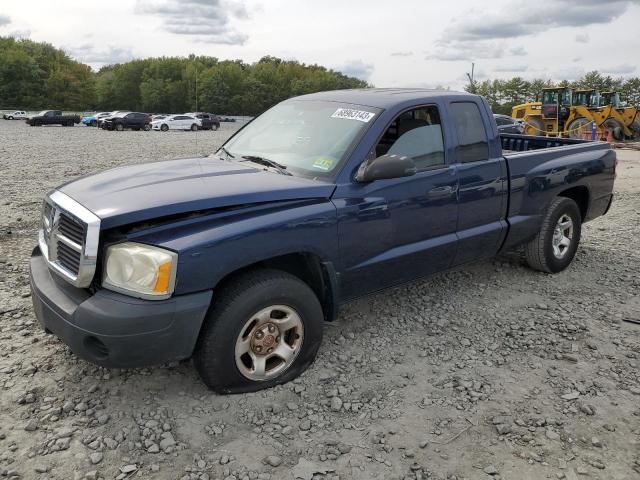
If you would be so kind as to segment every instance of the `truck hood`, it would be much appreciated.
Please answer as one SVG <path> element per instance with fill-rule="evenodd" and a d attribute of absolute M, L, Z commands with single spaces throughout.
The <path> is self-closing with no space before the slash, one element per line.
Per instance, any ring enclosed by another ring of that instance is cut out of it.
<path fill-rule="evenodd" d="M 301 199 L 330 198 L 336 185 L 298 177 L 265 171 L 251 163 L 242 164 L 209 157 L 166 161 L 117 168 L 81 178 L 63 185 L 57 189 L 81 204 L 101 218 L 101 226 L 105 229 L 162 217 L 202 210 L 268 202 Z"/>

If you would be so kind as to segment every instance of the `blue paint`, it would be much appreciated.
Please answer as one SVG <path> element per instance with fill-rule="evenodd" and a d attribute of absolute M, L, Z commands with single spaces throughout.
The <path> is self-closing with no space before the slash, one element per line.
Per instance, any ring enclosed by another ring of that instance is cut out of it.
<path fill-rule="evenodd" d="M 331 297 L 339 302 L 485 257 L 527 241 L 538 232 L 547 205 L 558 195 L 573 187 L 585 188 L 589 199 L 585 220 L 606 213 L 613 189 L 615 154 L 607 144 L 546 139 L 516 135 L 500 135 L 488 105 L 482 97 L 461 93 L 414 90 L 367 90 L 322 92 L 287 101 L 321 100 L 371 107 L 379 112 L 330 177 L 313 178 L 281 175 L 253 164 L 222 160 L 216 157 L 177 160 L 117 168 L 63 185 L 60 189 L 102 218 L 102 245 L 127 239 L 171 248 L 179 254 L 176 296 L 212 289 L 225 277 L 236 270 L 283 254 L 302 253 L 312 255 L 327 267 Z M 440 112 L 445 148 L 445 165 L 406 177 L 361 184 L 354 181 L 355 173 L 391 122 L 405 110 L 422 105 L 436 106 Z M 479 107 L 486 138 L 489 159 L 460 163 L 458 137 L 450 112 L 452 102 L 471 102 Z M 503 155 L 503 145 L 520 152 Z"/>

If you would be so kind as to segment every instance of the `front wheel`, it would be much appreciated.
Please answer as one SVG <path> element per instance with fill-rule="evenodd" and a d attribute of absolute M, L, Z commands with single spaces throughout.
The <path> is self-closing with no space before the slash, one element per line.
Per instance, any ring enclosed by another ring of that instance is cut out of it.
<path fill-rule="evenodd" d="M 15 118 L 12 116 L 7 117 L 8 120 L 12 120 Z"/>
<path fill-rule="evenodd" d="M 195 365 L 204 383 L 218 393 L 240 393 L 260 390 L 290 381 L 305 371 L 314 360 L 322 339 L 323 312 L 317 297 L 308 285 L 293 275 L 277 270 L 261 270 L 243 274 L 221 288 L 208 314 L 199 337 L 194 356 Z"/>
<path fill-rule="evenodd" d="M 192 124 L 190 128 L 192 132 L 193 131 L 197 131 L 198 129 L 198 125 L 196 124 Z"/>
<path fill-rule="evenodd" d="M 118 123 L 117 125 L 116 123 L 115 130 L 118 131 L 123 131 L 124 129 L 124 125 L 120 123 Z"/>
<path fill-rule="evenodd" d="M 164 124 L 162 124 L 160 128 L 161 130 L 162 131 L 164 132 L 168 131 L 169 128 L 168 125 Z"/>
<path fill-rule="evenodd" d="M 543 220 L 541 228 L 537 236 L 525 246 L 525 254 L 528 265 L 533 269 L 549 273 L 557 273 L 567 268 L 574 258 L 581 237 L 581 214 L 578 206 L 574 200 L 562 197 L 558 197 L 551 203 Z"/>

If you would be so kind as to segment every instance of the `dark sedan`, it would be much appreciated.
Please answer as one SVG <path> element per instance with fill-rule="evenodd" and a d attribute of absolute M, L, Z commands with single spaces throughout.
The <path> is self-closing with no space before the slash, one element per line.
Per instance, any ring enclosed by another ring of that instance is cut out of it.
<path fill-rule="evenodd" d="M 499 133 L 504 133 L 523 134 L 524 126 L 522 122 L 511 117 L 507 115 L 498 114 L 494 114 L 495 119 Z"/>

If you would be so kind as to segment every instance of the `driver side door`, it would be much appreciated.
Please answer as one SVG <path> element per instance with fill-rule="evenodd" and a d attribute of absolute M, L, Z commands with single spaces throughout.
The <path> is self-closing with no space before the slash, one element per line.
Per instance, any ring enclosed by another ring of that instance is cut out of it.
<path fill-rule="evenodd" d="M 437 106 L 423 106 L 402 113 L 389 125 L 369 156 L 374 158 L 384 154 L 406 155 L 412 157 L 419 171 L 413 176 L 375 181 L 366 184 L 352 183 L 338 186 L 333 198 L 338 214 L 338 229 L 341 257 L 341 295 L 345 300 L 446 269 L 451 265 L 456 252 L 457 238 L 456 232 L 458 209 L 457 197 L 458 181 L 456 168 L 448 162 L 439 112 Z"/>

